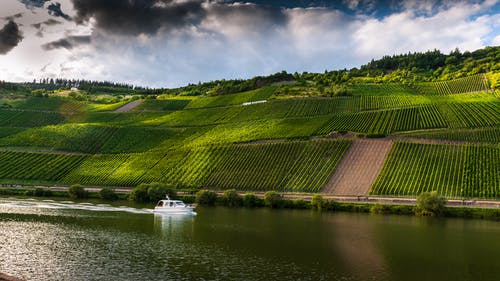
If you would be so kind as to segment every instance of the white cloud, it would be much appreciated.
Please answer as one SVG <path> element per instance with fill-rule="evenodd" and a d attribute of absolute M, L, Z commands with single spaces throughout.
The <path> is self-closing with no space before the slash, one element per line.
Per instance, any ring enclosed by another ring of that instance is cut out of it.
<path fill-rule="evenodd" d="M 486 16 L 481 16 L 474 19 L 469 18 L 483 8 L 476 5 L 467 5 L 461 4 L 439 12 L 432 16 L 416 16 L 411 10 L 391 15 L 381 20 L 373 19 L 365 20 L 362 25 L 353 35 L 353 40 L 357 46 L 355 50 L 361 57 L 378 57 L 388 54 L 405 53 L 409 51 L 424 51 L 436 48 L 447 53 L 457 47 L 463 50 L 473 50 L 486 46 L 486 37 L 494 31 L 489 26 L 489 22 L 498 15 Z"/>
<path fill-rule="evenodd" d="M 476 49 L 491 44 L 500 45 L 499 14 L 481 15 L 497 2 L 488 0 L 479 4 L 468 4 L 464 2 L 448 2 L 434 13 L 422 13 L 422 9 L 429 12 L 429 1 L 418 6 L 417 1 L 409 2 L 406 10 L 380 19 L 367 16 L 350 16 L 335 10 L 316 8 L 300 8 L 269 11 L 253 4 L 236 4 L 224 5 L 213 1 L 202 4 L 207 16 L 200 22 L 174 30 L 160 30 L 157 34 L 136 36 L 114 35 L 99 29 L 93 20 L 84 26 L 65 21 L 60 25 L 46 27 L 43 39 L 34 35 L 36 31 L 31 24 L 48 19 L 49 15 L 42 9 L 26 12 L 22 19 L 25 39 L 6 56 L 0 56 L 0 80 L 30 80 L 34 78 L 49 77 L 85 78 L 95 80 L 110 80 L 152 86 L 174 86 L 216 79 L 243 78 L 283 71 L 318 71 L 354 67 L 384 55 L 438 49 L 448 53 L 456 47 L 463 51 Z M 40 45 L 69 36 L 92 34 L 92 44 L 76 47 L 70 50 L 58 49 L 47 52 L 41 49 Z M 70 0 L 63 0 L 63 10 L 72 16 Z M 18 7 L 8 12 L 17 12 L 20 6 L 16 4 L 11 7 Z"/>

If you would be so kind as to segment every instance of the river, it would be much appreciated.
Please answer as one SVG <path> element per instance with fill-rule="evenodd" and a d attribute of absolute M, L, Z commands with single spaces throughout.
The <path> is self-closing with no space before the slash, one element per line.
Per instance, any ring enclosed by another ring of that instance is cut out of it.
<path fill-rule="evenodd" d="M 293 210 L 206 208 L 198 208 L 196 216 L 157 216 L 147 209 L 65 202 L 9 199 L 0 199 L 0 272 L 31 280 L 420 280 L 498 280 L 500 273 L 500 223 L 489 221 L 343 213 L 317 212 L 306 210 Z"/>

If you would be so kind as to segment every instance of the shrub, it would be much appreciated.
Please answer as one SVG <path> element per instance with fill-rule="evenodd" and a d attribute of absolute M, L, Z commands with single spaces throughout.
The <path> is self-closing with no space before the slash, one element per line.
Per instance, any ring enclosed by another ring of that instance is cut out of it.
<path fill-rule="evenodd" d="M 51 190 L 42 188 L 36 188 L 34 189 L 26 190 L 24 194 L 24 195 L 29 196 L 44 197 L 48 197 L 53 196 L 53 192 Z"/>
<path fill-rule="evenodd" d="M 129 196 L 129 200 L 139 203 L 145 203 L 156 202 L 160 200 L 165 198 L 165 194 L 172 198 L 176 198 L 176 192 L 172 186 L 167 185 L 160 183 L 152 183 L 150 184 L 141 184 L 133 189 L 132 190 Z"/>
<path fill-rule="evenodd" d="M 243 205 L 243 201 L 241 197 L 236 191 L 237 190 L 231 189 L 233 190 L 226 190 L 223 195 L 222 197 L 222 201 L 225 206 L 232 207 L 239 207 Z"/>
<path fill-rule="evenodd" d="M 217 195 L 214 191 L 206 190 L 201 190 L 196 193 L 196 197 L 195 202 L 201 205 L 214 206 L 216 201 L 217 201 Z"/>
<path fill-rule="evenodd" d="M 152 183 L 148 185 L 147 194 L 149 202 L 156 202 L 160 200 L 165 199 L 166 194 L 167 195 L 172 199 L 176 198 L 177 196 L 176 192 L 173 187 L 174 186 L 169 186 L 164 184 L 158 183 Z"/>
<path fill-rule="evenodd" d="M 312 196 L 311 204 L 312 208 L 316 210 L 321 210 L 323 207 L 323 197 L 321 195 L 317 194 L 316 194 Z"/>
<path fill-rule="evenodd" d="M 263 199 L 260 198 L 255 195 L 256 194 L 250 193 L 246 193 L 243 197 L 243 205 L 246 207 L 252 208 L 255 207 L 260 207 L 264 205 L 264 203 Z"/>
<path fill-rule="evenodd" d="M 439 216 L 444 214 L 446 201 L 443 197 L 439 196 L 435 190 L 431 192 L 425 192 L 420 194 L 417 199 L 417 204 L 415 210 L 415 214 L 419 216 Z"/>
<path fill-rule="evenodd" d="M 340 207 L 338 202 L 336 202 L 333 200 L 326 200 L 322 202 L 322 205 L 323 209 L 330 211 L 335 211 L 339 210 Z"/>
<path fill-rule="evenodd" d="M 283 199 L 282 195 L 274 191 L 269 191 L 264 194 L 264 202 L 269 206 L 272 208 L 279 208 L 283 207 L 284 203 L 284 199 Z"/>
<path fill-rule="evenodd" d="M 132 189 L 129 195 L 129 200 L 133 201 L 137 203 L 144 203 L 149 201 L 147 192 L 148 190 L 148 185 L 146 184 L 140 184 L 140 185 Z"/>
<path fill-rule="evenodd" d="M 68 190 L 68 193 L 69 197 L 74 198 L 86 198 L 88 197 L 88 193 L 84 188 L 84 187 L 78 184 L 74 184 L 76 185 L 71 185 Z"/>
<path fill-rule="evenodd" d="M 310 202 L 307 201 L 301 198 L 300 199 L 290 200 L 285 200 L 286 202 L 287 207 L 295 209 L 309 209 L 311 206 Z"/>
<path fill-rule="evenodd" d="M 372 205 L 370 209 L 370 213 L 375 214 L 390 214 L 391 212 L 391 208 L 390 206 L 377 203 L 377 204 Z"/>
<path fill-rule="evenodd" d="M 118 199 L 118 195 L 115 193 L 114 189 L 113 189 L 109 187 L 104 187 L 99 191 L 99 195 L 102 199 L 107 200 L 113 201 Z"/>

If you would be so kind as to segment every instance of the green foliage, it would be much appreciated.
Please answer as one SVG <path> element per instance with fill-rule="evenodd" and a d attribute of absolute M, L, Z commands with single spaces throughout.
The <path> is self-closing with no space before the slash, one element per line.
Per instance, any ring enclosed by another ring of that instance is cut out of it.
<path fill-rule="evenodd" d="M 118 196 L 114 190 L 115 189 L 113 189 L 109 187 L 104 187 L 99 191 L 99 195 L 102 199 L 106 200 L 113 201 L 118 199 Z"/>
<path fill-rule="evenodd" d="M 129 200 L 139 203 L 154 203 L 162 199 L 167 195 L 172 199 L 177 197 L 176 191 L 172 186 L 160 183 L 154 182 L 150 184 L 143 183 L 132 189 L 129 195 Z"/>
<path fill-rule="evenodd" d="M 222 198 L 221 198 L 224 205 L 230 207 L 239 207 L 243 205 L 243 200 L 241 196 L 233 189 L 229 190 L 227 190 L 223 192 Z"/>
<path fill-rule="evenodd" d="M 281 194 L 274 191 L 269 191 L 264 194 L 264 201 L 266 205 L 272 208 L 280 208 L 284 206 L 285 202 Z"/>
<path fill-rule="evenodd" d="M 36 188 L 34 189 L 29 189 L 24 192 L 24 195 L 28 196 L 43 197 L 49 197 L 53 196 L 53 194 L 52 190 L 43 188 Z"/>
<path fill-rule="evenodd" d="M 446 201 L 442 196 L 441 198 L 435 190 L 431 192 L 425 192 L 419 195 L 417 199 L 417 205 L 415 210 L 415 214 L 419 216 L 439 216 L 444 214 Z"/>
<path fill-rule="evenodd" d="M 259 207 L 264 206 L 264 200 L 256 196 L 255 194 L 251 193 L 245 193 L 243 197 L 243 206 L 250 208 Z"/>
<path fill-rule="evenodd" d="M 370 209 L 370 213 L 375 214 L 390 214 L 391 212 L 391 206 L 377 203 L 377 204 L 372 205 Z"/>
<path fill-rule="evenodd" d="M 132 189 L 129 195 L 129 200 L 139 203 L 144 203 L 149 202 L 148 190 L 149 186 L 146 184 L 140 184 L 140 185 Z"/>
<path fill-rule="evenodd" d="M 467 197 L 498 198 L 500 194 L 500 172 L 498 168 L 500 164 L 500 148 L 495 146 L 453 145 L 436 145 L 398 142 L 394 144 L 376 181 L 369 193 L 379 195 L 416 196 L 424 192 L 437 191 L 438 195 L 449 197 Z"/>
<path fill-rule="evenodd" d="M 324 202 L 323 197 L 319 194 L 314 194 L 311 201 L 311 205 L 313 209 L 318 210 L 322 210 Z"/>
<path fill-rule="evenodd" d="M 421 138 L 459 141 L 474 142 L 499 143 L 498 142 L 500 139 L 500 127 L 492 127 L 488 128 L 468 129 L 446 129 L 427 131 L 423 131 L 404 133 L 399 135 L 406 137 Z"/>
<path fill-rule="evenodd" d="M 214 191 L 206 190 L 201 190 L 196 193 L 196 197 L 195 202 L 201 205 L 210 206 L 214 206 L 217 200 L 217 195 Z"/>
<path fill-rule="evenodd" d="M 222 159 L 207 179 L 206 185 L 219 188 L 232 188 L 240 190 L 259 190 L 266 191 L 270 189 L 279 190 L 302 191 L 319 191 L 326 183 L 349 145 L 349 142 L 341 141 L 316 141 L 312 142 L 280 142 L 264 144 L 241 145 L 228 147 L 221 153 Z"/>
<path fill-rule="evenodd" d="M 88 191 L 85 190 L 84 187 L 78 184 L 73 184 L 75 185 L 71 185 L 68 189 L 68 193 L 69 197 L 77 199 L 86 198 L 88 197 Z"/>
<path fill-rule="evenodd" d="M 160 183 L 152 183 L 148 185 L 147 184 L 148 188 L 147 193 L 149 202 L 156 202 L 160 200 L 165 198 L 167 194 L 171 199 L 175 199 L 177 196 L 176 192 L 173 186 Z"/>

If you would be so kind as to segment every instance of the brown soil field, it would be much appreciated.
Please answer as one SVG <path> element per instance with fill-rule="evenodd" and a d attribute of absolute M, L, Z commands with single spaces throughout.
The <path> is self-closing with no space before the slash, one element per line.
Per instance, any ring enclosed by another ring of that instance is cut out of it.
<path fill-rule="evenodd" d="M 130 111 L 134 108 L 138 106 L 142 103 L 142 100 L 136 100 L 131 102 L 130 102 L 119 108 L 114 111 L 120 113 L 126 112 L 128 112 Z"/>
<path fill-rule="evenodd" d="M 372 185 L 379 173 L 384 163 L 384 161 L 392 145 L 392 141 L 384 139 L 378 140 L 360 139 L 354 141 L 344 156 L 336 170 L 325 187 L 323 189 L 321 193 L 337 195 L 367 195 Z"/>

